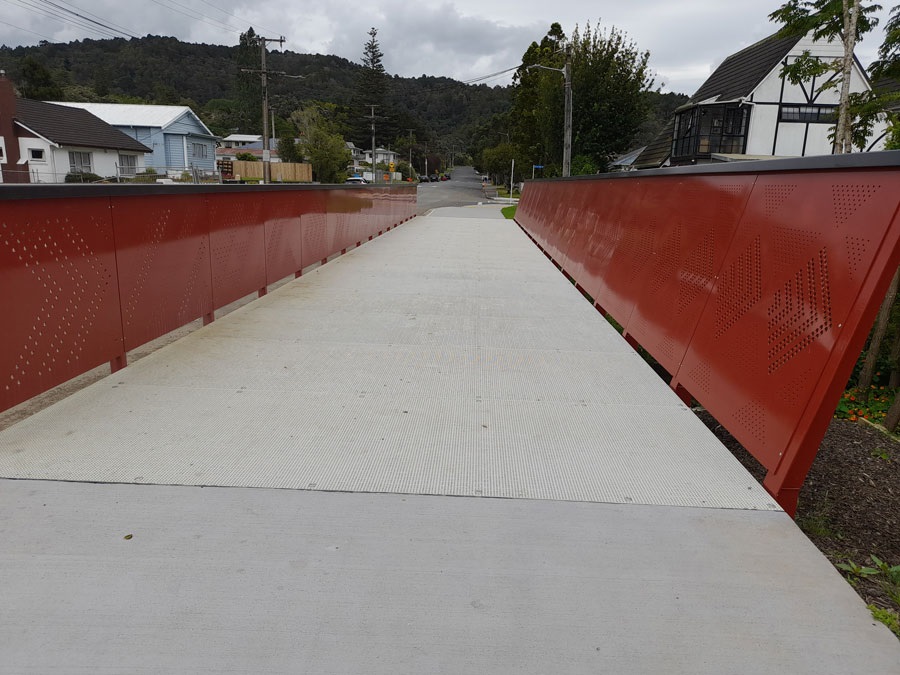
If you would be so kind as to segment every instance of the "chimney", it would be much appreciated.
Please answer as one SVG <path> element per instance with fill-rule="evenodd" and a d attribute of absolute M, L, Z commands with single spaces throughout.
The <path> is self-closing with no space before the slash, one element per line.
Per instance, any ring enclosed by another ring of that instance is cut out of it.
<path fill-rule="evenodd" d="M 30 183 L 27 165 L 19 165 L 19 145 L 14 120 L 16 113 L 16 97 L 12 82 L 6 76 L 4 71 L 0 70 L 0 136 L 3 140 L 4 152 L 3 163 L 0 163 L 0 183 Z"/>

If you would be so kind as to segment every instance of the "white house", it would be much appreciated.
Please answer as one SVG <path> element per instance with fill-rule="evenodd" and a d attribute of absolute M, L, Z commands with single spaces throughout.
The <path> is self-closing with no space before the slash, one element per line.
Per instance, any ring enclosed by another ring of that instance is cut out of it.
<path fill-rule="evenodd" d="M 263 139 L 262 135 L 242 134 L 231 134 L 222 139 L 222 147 L 227 148 L 237 148 L 256 143 L 261 143 Z"/>
<path fill-rule="evenodd" d="M 383 163 L 387 165 L 393 162 L 397 162 L 398 153 L 381 147 L 375 148 L 375 164 Z M 372 150 L 364 150 L 364 161 L 372 165 Z"/>
<path fill-rule="evenodd" d="M 813 40 L 812 35 L 784 37 L 773 35 L 726 58 L 686 104 L 679 109 L 664 131 L 644 150 L 634 163 L 635 168 L 654 168 L 659 166 L 692 164 L 764 157 L 792 157 L 833 154 L 833 145 L 829 135 L 835 122 L 839 93 L 837 88 L 820 91 L 823 79 L 815 79 L 793 86 L 781 73 L 783 66 L 794 61 L 806 51 L 818 59 L 831 61 L 842 56 L 843 48 L 839 41 Z M 871 84 L 861 64 L 854 58 L 850 82 L 851 93 L 871 90 Z M 876 127 L 865 149 L 871 151 L 883 149 L 887 124 L 880 122 Z"/>
<path fill-rule="evenodd" d="M 0 172 L 0 182 L 63 183 L 69 174 L 95 174 L 101 177 L 131 177 L 144 170 L 144 157 L 149 148 L 117 130 L 86 111 L 15 97 L 11 84 L 6 78 L 0 77 L 0 142 Z"/>

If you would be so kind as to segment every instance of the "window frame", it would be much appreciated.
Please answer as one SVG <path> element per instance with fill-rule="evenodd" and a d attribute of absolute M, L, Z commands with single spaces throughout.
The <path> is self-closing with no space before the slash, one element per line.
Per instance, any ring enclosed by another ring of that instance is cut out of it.
<path fill-rule="evenodd" d="M 46 163 L 47 160 L 46 155 L 46 150 L 42 148 L 28 148 L 29 156 L 29 162 L 42 163 Z M 36 156 L 35 157 L 36 153 L 40 153 L 40 157 Z"/>
<path fill-rule="evenodd" d="M 779 107 L 779 114 L 778 121 L 788 123 L 830 124 L 831 125 L 835 124 L 837 120 L 838 108 L 836 105 L 824 104 L 793 104 L 782 103 Z"/>
<path fill-rule="evenodd" d="M 137 155 L 129 154 L 118 154 L 118 161 L 119 175 L 121 176 L 134 177 L 137 172 Z"/>
<path fill-rule="evenodd" d="M 77 151 L 69 151 L 69 163 L 70 173 L 78 173 L 82 174 L 87 173 L 94 173 L 93 168 L 93 152 Z M 86 156 L 87 160 L 87 169 L 84 168 L 85 164 L 83 160 Z M 76 160 L 78 159 L 82 160 L 80 167 Z"/>

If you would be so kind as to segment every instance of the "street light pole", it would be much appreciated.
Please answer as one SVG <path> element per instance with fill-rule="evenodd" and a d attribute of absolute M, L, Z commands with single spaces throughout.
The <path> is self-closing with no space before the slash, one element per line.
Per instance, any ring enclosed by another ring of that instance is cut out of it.
<path fill-rule="evenodd" d="M 565 49 L 566 57 L 564 68 L 554 68 L 537 64 L 526 66 L 527 69 L 536 68 L 563 73 L 564 78 L 565 108 L 563 161 L 562 170 L 563 177 L 569 177 L 571 173 L 572 118 L 572 108 L 571 45 L 567 45 Z"/>

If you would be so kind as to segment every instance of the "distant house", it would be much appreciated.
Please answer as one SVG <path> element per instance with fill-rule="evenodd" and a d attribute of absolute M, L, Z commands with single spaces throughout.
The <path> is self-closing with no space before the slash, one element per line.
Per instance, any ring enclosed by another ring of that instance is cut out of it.
<path fill-rule="evenodd" d="M 388 165 L 392 162 L 397 162 L 398 153 L 386 149 L 381 147 L 375 149 L 375 165 L 382 163 Z M 364 151 L 365 161 L 372 165 L 372 151 L 369 150 Z"/>
<path fill-rule="evenodd" d="M 363 149 L 359 148 L 351 141 L 347 141 L 345 144 L 351 154 L 352 168 L 355 170 L 359 168 L 362 162 L 367 162 L 367 154 Z"/>
<path fill-rule="evenodd" d="M 256 141 L 247 142 L 242 144 L 216 148 L 215 153 L 216 160 L 226 160 L 235 161 L 238 154 L 250 154 L 262 162 L 263 156 L 262 137 L 257 137 Z M 277 139 L 270 139 L 270 162 L 275 163 L 281 161 L 277 148 Z"/>
<path fill-rule="evenodd" d="M 231 134 L 222 139 L 222 147 L 227 148 L 238 148 L 255 143 L 260 143 L 263 139 L 262 135 L 239 134 Z"/>
<path fill-rule="evenodd" d="M 149 147 L 151 151 L 146 158 L 146 165 L 161 173 L 166 172 L 175 174 L 196 169 L 200 171 L 211 172 L 215 170 L 215 151 L 217 138 L 188 106 L 177 106 L 95 103 L 60 102 L 57 104 L 86 110 L 128 135 Z"/>
<path fill-rule="evenodd" d="M 769 157 L 789 157 L 832 154 L 834 145 L 828 137 L 835 120 L 839 91 L 835 88 L 816 93 L 822 83 L 821 79 L 793 85 L 781 75 L 782 68 L 808 50 L 814 57 L 831 61 L 843 55 L 841 42 L 812 39 L 811 35 L 784 37 L 773 35 L 726 58 L 683 107 L 678 109 L 666 127 L 644 150 L 633 163 L 634 168 L 645 168 Z M 871 84 L 861 65 L 855 57 L 850 82 L 851 93 L 871 90 Z M 880 123 L 870 139 L 866 151 L 883 149 L 886 124 Z"/>
<path fill-rule="evenodd" d="M 16 98 L 11 82 L 0 74 L 0 183 L 64 183 L 67 174 L 94 174 L 104 177 L 130 177 L 144 170 L 144 156 L 150 149 L 86 111 L 32 100 Z"/>

